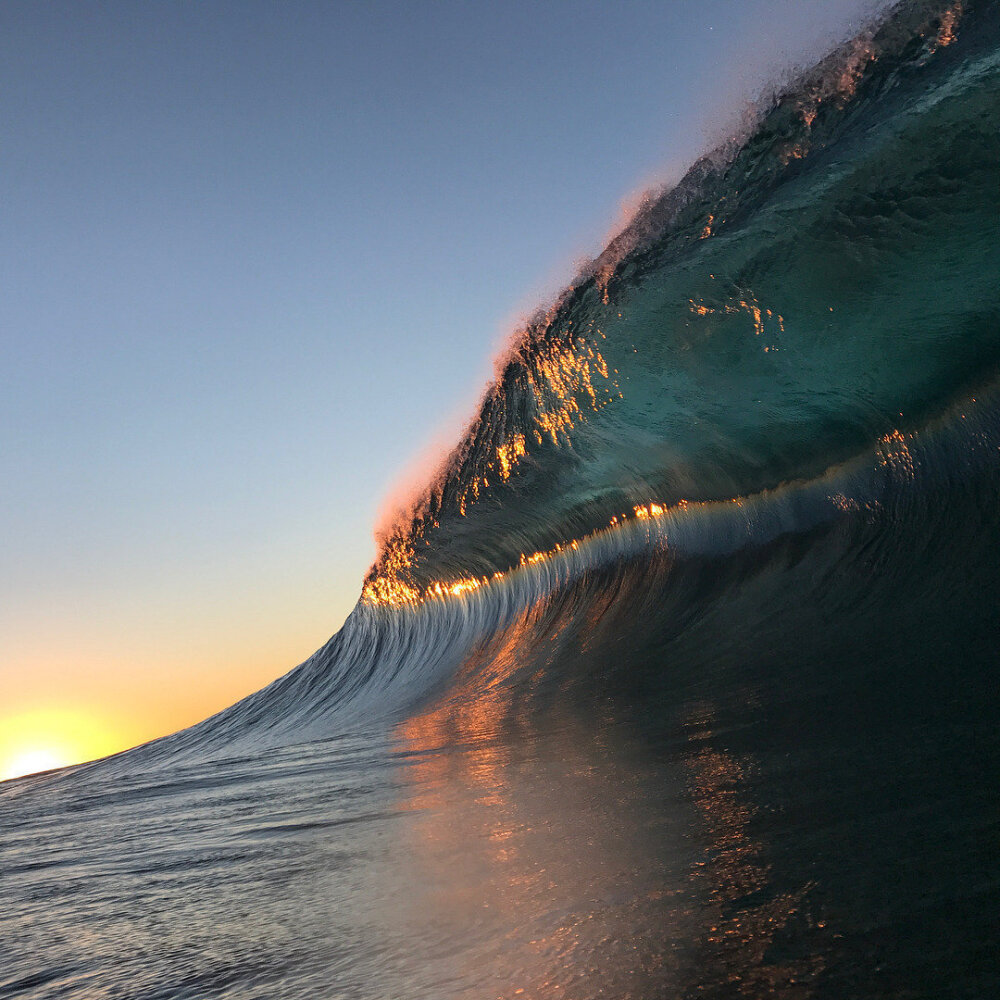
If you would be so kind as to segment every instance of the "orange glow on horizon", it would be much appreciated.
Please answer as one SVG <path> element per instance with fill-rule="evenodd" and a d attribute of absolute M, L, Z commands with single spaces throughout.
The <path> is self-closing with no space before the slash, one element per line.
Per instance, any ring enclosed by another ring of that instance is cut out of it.
<path fill-rule="evenodd" d="M 98 759 L 125 749 L 132 744 L 129 736 L 87 710 L 55 709 L 39 709 L 0 720 L 0 781 Z"/>

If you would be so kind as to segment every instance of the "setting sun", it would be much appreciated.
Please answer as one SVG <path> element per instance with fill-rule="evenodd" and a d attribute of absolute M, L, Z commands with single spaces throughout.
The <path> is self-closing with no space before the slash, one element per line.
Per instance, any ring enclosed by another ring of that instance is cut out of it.
<path fill-rule="evenodd" d="M 89 712 L 60 709 L 47 709 L 28 712 L 0 720 L 0 781 L 100 758 L 129 746 L 129 740 L 103 719 Z"/>
<path fill-rule="evenodd" d="M 8 760 L 4 765 L 3 771 L 0 775 L 0 779 L 6 779 L 43 772 L 64 766 L 71 762 L 57 750 L 40 748 L 26 751 Z"/>

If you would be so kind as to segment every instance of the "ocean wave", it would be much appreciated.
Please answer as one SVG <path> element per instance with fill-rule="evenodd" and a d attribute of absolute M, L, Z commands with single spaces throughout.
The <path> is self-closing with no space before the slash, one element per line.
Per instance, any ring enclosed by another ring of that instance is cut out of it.
<path fill-rule="evenodd" d="M 743 135 L 698 161 L 676 188 L 648 197 L 632 221 L 515 343 L 472 424 L 418 503 L 387 532 L 358 604 L 341 631 L 313 656 L 265 689 L 191 729 L 126 754 L 120 761 L 178 761 L 188 755 L 233 755 L 384 724 L 453 689 L 485 649 L 516 639 L 517 657 L 548 684 L 570 685 L 579 651 L 564 661 L 551 648 L 552 634 L 579 634 L 607 602 L 631 609 L 648 592 L 670 591 L 669 615 L 676 625 L 692 619 L 735 598 L 731 583 L 793 539 L 835 538 L 824 574 L 885 547 L 882 539 L 938 532 L 942 509 L 960 508 L 997 476 L 1000 246 L 994 221 L 1000 216 L 1000 17 L 996 3 L 902 4 L 769 101 Z M 512 681 L 483 670 L 479 694 L 464 688 L 469 701 Z M 748 629 L 769 612 L 762 606 L 743 609 Z M 901 573 L 901 555 L 884 555 L 890 573 Z"/>

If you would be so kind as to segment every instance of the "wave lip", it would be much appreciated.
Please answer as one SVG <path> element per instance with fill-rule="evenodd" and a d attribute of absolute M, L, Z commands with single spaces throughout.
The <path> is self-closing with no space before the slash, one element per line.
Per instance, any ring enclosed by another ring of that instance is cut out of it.
<path fill-rule="evenodd" d="M 919 427 L 1000 364 L 995 288 L 1000 262 L 995 230 L 983 221 L 1000 215 L 996 165 L 1000 157 L 1000 81 L 997 6 L 987 3 L 903 3 L 770 100 L 747 131 L 698 161 L 674 189 L 649 195 L 629 224 L 556 300 L 524 328 L 470 427 L 424 495 L 386 534 L 364 585 L 363 600 L 376 604 L 415 601 L 431 593 L 462 592 L 590 535 L 624 512 L 749 495 L 819 475 L 903 427 Z"/>

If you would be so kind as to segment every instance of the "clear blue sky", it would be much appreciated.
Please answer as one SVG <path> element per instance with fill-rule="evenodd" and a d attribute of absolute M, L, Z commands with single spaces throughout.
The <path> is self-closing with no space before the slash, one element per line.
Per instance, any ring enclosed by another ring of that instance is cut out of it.
<path fill-rule="evenodd" d="M 7 2 L 0 6 L 0 160 L 3 295 L 0 299 L 0 713 L 43 704 L 55 691 L 129 715 L 154 701 L 161 712 L 142 732 L 191 721 L 279 675 L 322 643 L 352 607 L 374 550 L 371 535 L 376 510 L 397 475 L 434 436 L 456 434 L 491 370 L 490 358 L 512 318 L 571 276 L 573 259 L 597 252 L 629 191 L 681 169 L 736 121 L 743 104 L 784 65 L 817 57 L 869 3 L 857 0 L 685 0 L 611 3 Z"/>

